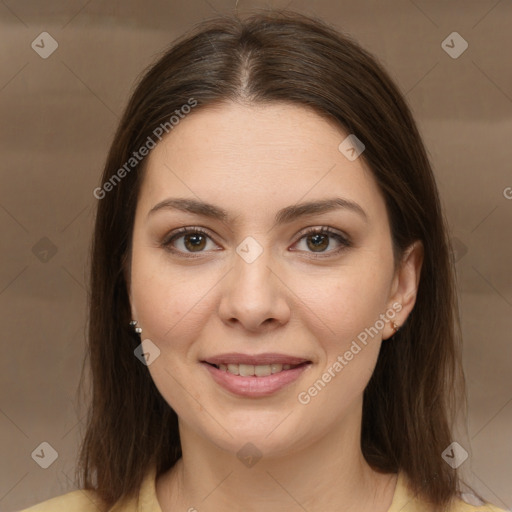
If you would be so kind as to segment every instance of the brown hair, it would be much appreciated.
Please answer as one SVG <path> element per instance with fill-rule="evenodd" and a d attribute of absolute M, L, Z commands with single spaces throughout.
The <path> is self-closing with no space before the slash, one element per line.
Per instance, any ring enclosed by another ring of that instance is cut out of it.
<path fill-rule="evenodd" d="M 200 24 L 192 33 L 181 38 L 145 73 L 130 99 L 112 143 L 102 178 L 103 187 L 150 137 L 154 137 L 154 130 L 193 98 L 199 108 L 225 101 L 262 102 L 287 102 L 310 107 L 365 143 L 364 159 L 370 167 L 384 197 L 389 215 L 396 264 L 413 241 L 422 240 L 425 251 L 416 304 L 405 324 L 390 342 L 383 343 L 375 371 L 364 393 L 361 445 L 365 458 L 372 467 L 383 472 L 405 471 L 413 490 L 434 505 L 444 505 L 457 494 L 458 474 L 440 456 L 451 442 L 451 430 L 458 405 L 466 405 L 460 354 L 460 335 L 451 252 L 434 177 L 420 135 L 402 95 L 378 62 L 355 42 L 320 21 L 290 12 L 272 12 L 241 18 L 220 18 Z M 108 507 L 121 498 L 135 497 L 145 474 L 154 463 L 159 474 L 172 467 L 182 454 L 176 415 L 157 390 L 146 367 L 133 354 L 140 340 L 128 325 L 131 319 L 127 287 L 134 215 L 144 167 L 144 158 L 99 200 L 92 249 L 88 355 L 92 374 L 92 402 L 77 470 L 85 488 L 95 490 Z"/>

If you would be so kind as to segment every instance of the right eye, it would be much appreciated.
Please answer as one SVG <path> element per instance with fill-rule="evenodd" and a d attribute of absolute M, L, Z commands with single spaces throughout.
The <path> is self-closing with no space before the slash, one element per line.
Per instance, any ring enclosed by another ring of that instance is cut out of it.
<path fill-rule="evenodd" d="M 191 227 L 184 227 L 170 233 L 161 244 L 165 249 L 173 253 L 181 254 L 188 257 L 187 254 L 199 253 L 203 252 L 207 243 L 211 238 L 210 234 L 201 228 Z M 177 246 L 181 245 L 181 248 L 177 248 Z"/>

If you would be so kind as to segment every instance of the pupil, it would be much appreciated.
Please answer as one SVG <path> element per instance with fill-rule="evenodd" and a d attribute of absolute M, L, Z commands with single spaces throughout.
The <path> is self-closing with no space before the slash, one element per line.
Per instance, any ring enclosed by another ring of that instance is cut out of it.
<path fill-rule="evenodd" d="M 201 248 L 204 244 L 204 240 L 203 235 L 199 234 L 194 234 L 192 235 L 188 235 L 186 238 L 186 245 L 190 244 L 191 242 L 192 247 L 197 248 Z"/>
<path fill-rule="evenodd" d="M 311 240 L 313 240 L 313 245 L 309 248 L 317 249 L 319 248 L 324 249 L 327 247 L 328 243 L 327 241 L 327 245 L 325 242 L 327 238 L 326 235 L 320 234 L 316 234 L 311 236 Z M 317 245 L 319 241 L 323 245 Z"/>

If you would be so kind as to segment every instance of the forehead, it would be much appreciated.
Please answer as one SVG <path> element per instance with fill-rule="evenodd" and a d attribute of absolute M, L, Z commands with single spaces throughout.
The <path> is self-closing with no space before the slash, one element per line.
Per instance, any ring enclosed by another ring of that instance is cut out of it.
<path fill-rule="evenodd" d="M 156 203 L 168 197 L 192 197 L 223 205 L 228 209 L 231 204 L 234 213 L 250 212 L 253 216 L 266 213 L 261 208 L 274 210 L 301 201 L 336 195 L 364 204 L 369 217 L 383 215 L 384 201 L 371 172 L 361 157 L 351 161 L 338 148 L 349 134 L 332 122 L 305 107 L 283 103 L 242 105 L 237 103 L 226 103 L 197 110 L 181 120 L 148 156 L 139 202 L 144 210 L 148 210 Z"/>

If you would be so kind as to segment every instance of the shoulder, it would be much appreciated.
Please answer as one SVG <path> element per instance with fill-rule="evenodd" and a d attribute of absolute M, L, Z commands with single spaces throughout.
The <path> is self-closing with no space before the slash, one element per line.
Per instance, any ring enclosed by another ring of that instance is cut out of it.
<path fill-rule="evenodd" d="M 471 494 L 463 494 L 461 497 L 457 498 L 453 501 L 451 506 L 448 512 L 508 512 L 503 509 L 489 503 L 482 502 L 479 498 Z"/>
<path fill-rule="evenodd" d="M 432 505 L 427 503 L 420 497 L 411 491 L 407 475 L 403 471 L 399 472 L 393 500 L 388 512 L 433 512 Z M 465 493 L 453 498 L 449 505 L 443 508 L 443 512 L 507 512 L 507 511 L 494 505 L 482 501 L 473 494 Z"/>
<path fill-rule="evenodd" d="M 98 512 L 102 510 L 99 502 L 95 497 L 94 493 L 90 491 L 81 490 L 77 490 L 47 500 L 20 511 L 18 512 Z"/>
<path fill-rule="evenodd" d="M 155 482 L 156 468 L 152 467 L 146 475 L 139 490 L 138 497 L 126 498 L 121 499 L 110 508 L 104 506 L 99 499 L 96 493 L 92 490 L 79 489 L 53 498 L 17 512 L 162 512 L 156 494 Z"/>

